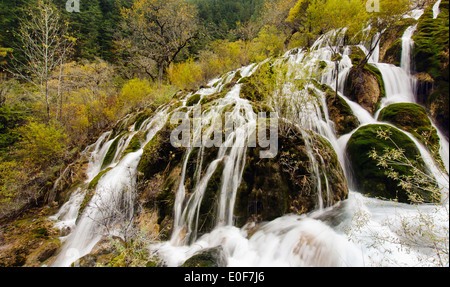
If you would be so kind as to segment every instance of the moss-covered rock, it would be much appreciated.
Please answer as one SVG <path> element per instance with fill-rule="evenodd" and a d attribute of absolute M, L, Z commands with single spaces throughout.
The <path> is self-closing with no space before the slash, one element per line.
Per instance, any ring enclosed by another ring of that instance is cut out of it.
<path fill-rule="evenodd" d="M 369 112 L 373 114 L 378 110 L 382 98 L 385 97 L 385 88 L 381 73 L 378 69 L 367 63 L 364 67 L 360 67 L 356 66 L 352 67 L 345 82 L 344 89 L 344 94 L 350 99 L 356 102 Z"/>
<path fill-rule="evenodd" d="M 133 137 L 128 145 L 124 151 L 123 150 L 122 157 L 123 157 L 130 153 L 132 153 L 138 151 L 141 147 L 142 143 L 146 142 L 145 141 L 145 136 L 144 138 L 145 133 L 141 131 L 138 131 Z"/>
<path fill-rule="evenodd" d="M 186 102 L 186 106 L 193 106 L 199 103 L 201 98 L 201 95 L 199 94 L 195 94 L 189 98 Z"/>
<path fill-rule="evenodd" d="M 377 161 L 371 158 L 369 155 L 374 148 L 379 154 L 383 154 L 387 148 L 392 149 L 399 147 L 403 150 L 405 155 L 410 161 L 419 163 L 419 167 L 425 172 L 422 161 L 417 160 L 420 154 L 415 144 L 409 137 L 399 130 L 390 126 L 382 125 L 368 125 L 360 128 L 354 133 L 347 144 L 346 151 L 353 171 L 354 179 L 354 187 L 358 191 L 372 197 L 409 202 L 408 194 L 400 187 L 398 182 L 388 177 L 385 169 L 379 166 Z M 392 165 L 392 169 L 402 175 L 412 175 L 410 168 L 403 165 Z M 379 129 L 388 130 L 392 133 L 390 137 L 393 141 L 379 138 L 377 133 Z M 426 194 L 422 194 L 426 201 L 432 201 L 432 198 Z"/>
<path fill-rule="evenodd" d="M 397 39 L 397 40 L 392 43 L 392 44 L 386 52 L 383 59 L 383 62 L 386 63 L 392 64 L 396 66 L 401 66 L 401 57 L 403 48 L 403 44 L 402 39 Z"/>
<path fill-rule="evenodd" d="M 56 211 L 46 207 L 31 210 L 26 214 L 7 224 L 0 226 L 0 267 L 38 267 L 48 263 L 51 258 L 57 251 L 61 244 L 59 239 L 60 231 L 53 227 L 53 223 L 47 219 L 48 215 Z"/>
<path fill-rule="evenodd" d="M 437 19 L 433 19 L 432 4 L 427 8 L 419 21 L 416 32 L 413 37 L 415 44 L 413 55 L 415 69 L 417 73 L 425 73 L 433 79 L 433 85 L 431 89 L 421 90 L 420 100 L 425 104 L 430 115 L 447 137 L 449 136 L 449 42 L 448 38 L 449 32 L 449 0 L 443 0 L 440 5 L 440 14 Z"/>
<path fill-rule="evenodd" d="M 334 92 L 331 88 L 326 85 L 320 85 L 316 83 L 314 84 L 320 89 L 325 92 L 326 101 L 328 112 L 330 118 L 335 124 L 335 130 L 338 137 L 348 133 L 352 131 L 357 128 L 360 124 L 358 118 L 354 115 L 352 110 L 345 100 Z"/>
<path fill-rule="evenodd" d="M 242 85 L 241 90 L 241 97 L 253 102 L 261 102 L 267 99 L 267 97 L 272 96 L 272 91 L 274 90 L 275 80 L 276 82 L 275 68 L 272 63 L 273 62 L 268 61 L 260 66 L 252 75 L 246 78 L 241 80 Z"/>
<path fill-rule="evenodd" d="M 415 136 L 420 141 L 430 149 L 430 151 L 435 152 L 439 149 L 439 138 L 436 130 L 433 126 L 424 108 L 416 104 L 406 103 L 399 103 L 397 104 L 393 104 L 383 109 L 380 113 L 378 119 L 379 121 L 391 123 L 399 128 L 408 132 Z"/>
<path fill-rule="evenodd" d="M 125 132 L 122 132 L 121 134 L 116 137 L 110 146 L 105 156 L 102 164 L 101 169 L 103 169 L 109 166 L 112 162 L 113 161 L 116 154 L 118 145 L 120 141 L 125 134 Z"/>
<path fill-rule="evenodd" d="M 392 64 L 400 67 L 401 62 L 402 46 L 402 37 L 407 28 L 418 22 L 412 18 L 402 18 L 401 20 L 391 26 L 382 36 L 380 40 L 380 47 L 379 56 L 380 62 Z"/>
<path fill-rule="evenodd" d="M 159 172 L 170 169 L 168 164 L 180 161 L 182 156 L 185 149 L 180 147 L 175 147 L 171 144 L 170 139 L 171 134 L 175 126 L 168 124 L 160 130 L 146 145 L 144 148 L 142 156 L 138 166 L 138 171 L 143 175 L 145 179 L 149 179 Z"/>
<path fill-rule="evenodd" d="M 308 133 L 314 147 L 314 157 L 318 165 L 320 180 L 316 175 L 312 170 L 310 157 L 308 155 L 308 148 L 300 131 L 293 127 L 289 134 L 279 136 L 279 153 L 274 159 L 263 159 L 259 157 L 260 148 L 250 148 L 247 153 L 247 159 L 241 185 L 238 189 L 234 214 L 237 226 L 242 226 L 250 221 L 263 221 L 272 220 L 283 215 L 291 213 L 296 214 L 303 214 L 315 210 L 320 204 L 319 200 L 321 196 L 323 206 L 330 206 L 348 197 L 347 183 L 337 157 L 330 144 L 323 138 L 313 133 Z M 319 181 L 321 185 L 317 186 Z"/>
<path fill-rule="evenodd" d="M 227 267 L 227 260 L 224 254 L 223 248 L 219 246 L 219 247 L 212 248 L 203 250 L 197 254 L 193 256 L 184 262 L 181 266 L 182 267 Z"/>
<path fill-rule="evenodd" d="M 349 47 L 350 51 L 349 56 L 353 64 L 353 65 L 357 65 L 361 63 L 361 61 L 365 58 L 365 54 L 360 47 L 356 46 L 351 46 Z"/>
<path fill-rule="evenodd" d="M 147 109 L 143 111 L 136 115 L 135 120 L 135 130 L 139 130 L 141 127 L 144 121 L 151 117 L 154 113 L 154 110 L 152 109 Z"/>

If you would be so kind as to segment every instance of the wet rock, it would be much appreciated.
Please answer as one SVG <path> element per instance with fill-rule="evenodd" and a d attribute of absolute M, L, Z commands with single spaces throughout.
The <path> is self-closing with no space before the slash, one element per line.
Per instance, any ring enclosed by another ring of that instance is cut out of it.
<path fill-rule="evenodd" d="M 223 248 L 220 246 L 214 248 L 206 249 L 201 251 L 184 262 L 181 266 L 182 267 L 227 267 L 227 260 Z"/>
<path fill-rule="evenodd" d="M 237 226 L 242 226 L 249 222 L 269 221 L 286 214 L 303 214 L 317 209 L 320 205 L 331 206 L 347 198 L 348 194 L 347 182 L 335 152 L 327 140 L 316 134 L 307 132 L 306 134 L 310 139 L 312 146 L 314 160 L 318 174 L 314 172 L 306 140 L 299 131 L 294 128 L 287 134 L 279 136 L 279 153 L 274 159 L 259 159 L 260 148 L 249 149 L 241 185 L 238 189 L 234 214 Z M 321 197 L 323 202 L 318 202 Z"/>
<path fill-rule="evenodd" d="M 381 100 L 385 95 L 384 84 L 382 80 L 381 73 L 374 67 L 368 64 L 363 67 L 354 66 L 350 71 L 344 87 L 344 94 L 350 99 L 356 102 L 369 112 L 373 114 L 379 108 Z"/>

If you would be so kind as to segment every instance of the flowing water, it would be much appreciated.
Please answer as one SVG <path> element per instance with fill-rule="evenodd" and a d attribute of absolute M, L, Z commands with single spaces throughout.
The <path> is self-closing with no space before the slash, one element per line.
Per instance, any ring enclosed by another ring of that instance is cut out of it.
<path fill-rule="evenodd" d="M 240 98 L 241 84 L 236 84 L 223 98 L 219 99 L 206 111 L 196 110 L 196 106 L 184 107 L 205 124 L 193 128 L 193 142 L 202 139 L 201 132 L 211 139 L 216 121 L 227 110 L 237 128 L 226 135 L 224 143 L 219 147 L 216 159 L 211 162 L 204 162 L 205 148 L 200 148 L 197 157 L 198 167 L 194 175 L 196 184 L 191 194 L 187 197 L 184 182 L 188 180 L 186 172 L 189 158 L 194 149 L 190 146 L 186 149 L 179 178 L 180 183 L 175 198 L 173 231 L 170 240 L 149 246 L 151 250 L 156 251 L 167 266 L 179 266 L 187 259 L 201 250 L 221 246 L 226 257 L 227 266 L 431 266 L 441 263 L 427 241 L 416 233 L 415 246 L 410 246 L 405 243 L 408 236 L 423 227 L 420 223 L 424 216 L 438 234 L 448 232 L 448 199 L 441 205 L 414 206 L 364 197 L 355 190 L 350 191 L 349 199 L 334 206 L 329 206 L 321 200 L 315 212 L 303 216 L 287 215 L 258 226 L 250 225 L 238 228 L 233 225 L 233 214 L 237 189 L 241 183 L 247 150 L 256 131 L 257 115 L 249 101 Z M 150 141 L 169 119 L 170 105 L 162 107 L 137 130 L 131 124 L 126 135 L 113 135 L 113 131 L 104 134 L 85 151 L 89 159 L 86 186 L 103 171 L 103 176 L 99 179 L 93 196 L 90 200 L 85 186 L 78 188 L 53 218 L 59 228 L 69 230 L 69 234 L 62 238 L 64 244 L 52 266 L 69 266 L 77 259 L 89 253 L 102 236 L 108 232 L 122 237 L 124 224 L 132 218 L 134 197 L 132 191 L 136 183 L 137 167 L 143 153 L 143 148 L 124 155 L 126 148 L 138 131 L 147 133 L 146 142 Z M 373 116 L 343 94 L 345 80 L 352 66 L 348 46 L 341 49 L 342 59 L 338 64 L 332 61 L 332 47 L 328 45 L 328 39 L 333 38 L 343 42 L 343 31 L 330 33 L 318 39 L 309 52 L 302 50 L 291 51 L 282 57 L 282 62 L 289 66 L 288 73 L 292 79 L 301 79 L 314 75 L 320 83 L 328 85 L 337 91 L 348 104 L 362 125 L 377 123 L 377 113 Z M 334 123 L 329 119 L 324 93 L 310 84 L 303 90 L 291 93 L 293 104 L 303 108 L 291 112 L 290 117 L 303 131 L 312 130 L 326 138 L 335 150 L 349 182 L 352 182 L 351 173 L 347 168 L 345 148 L 353 132 L 338 138 L 334 131 Z M 408 27 L 402 39 L 403 46 L 401 67 L 378 62 L 378 54 L 373 55 L 369 62 L 381 71 L 387 94 L 381 108 L 400 102 L 414 103 L 414 84 L 411 64 L 412 36 L 417 26 Z M 215 228 L 209 233 L 198 236 L 199 210 L 209 181 L 220 165 L 223 169 L 216 217 Z M 428 150 L 411 135 L 407 134 L 416 144 L 429 169 L 437 179 L 443 190 L 443 197 L 448 196 L 448 176 L 434 161 Z M 210 82 L 207 87 L 197 92 L 202 98 L 220 91 L 237 75 L 235 71 Z M 308 133 L 302 131 L 312 164 L 311 173 L 317 173 L 316 179 L 320 181 L 318 162 L 312 154 L 312 145 L 308 140 Z M 448 141 L 439 133 L 441 144 L 440 152 L 448 174 Z M 106 155 L 115 141 L 117 145 L 115 156 L 107 167 L 103 166 Z M 250 65 L 239 70 L 242 77 L 250 76 L 260 65 Z M 318 96 L 316 101 L 301 101 L 310 89 Z M 327 69 L 320 74 L 317 67 L 320 61 L 326 63 Z M 89 202 L 82 212 L 78 212 L 85 201 Z M 404 231 L 405 224 L 412 230 L 411 234 Z M 105 222 L 105 218 L 115 218 L 114 222 Z M 290 84 L 286 83 L 283 89 L 290 90 Z M 330 193 L 325 176 L 326 193 Z M 107 230 L 107 226 L 115 226 L 114 230 Z M 187 101 L 190 94 L 182 101 Z"/>
<path fill-rule="evenodd" d="M 439 16 L 440 12 L 440 8 L 441 0 L 440 0 L 436 1 L 436 2 L 433 7 L 433 19 L 435 19 Z"/>

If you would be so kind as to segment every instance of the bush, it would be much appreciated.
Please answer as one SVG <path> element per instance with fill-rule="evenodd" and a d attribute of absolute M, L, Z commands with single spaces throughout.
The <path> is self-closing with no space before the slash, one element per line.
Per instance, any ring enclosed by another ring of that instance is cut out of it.
<path fill-rule="evenodd" d="M 19 148 L 17 152 L 20 158 L 23 159 L 23 162 L 39 168 L 46 168 L 57 163 L 59 161 L 64 157 L 67 141 L 67 137 L 63 130 L 55 123 L 44 124 L 31 121 L 28 124 L 18 129 L 18 132 L 21 138 L 21 142 L 18 144 Z"/>
<path fill-rule="evenodd" d="M 199 83 L 200 83 L 204 80 L 202 74 L 202 67 L 198 62 L 194 62 L 193 57 L 184 62 L 170 65 L 168 71 L 168 77 L 171 83 L 178 87 L 180 89 L 194 89 L 198 88 Z"/>
<path fill-rule="evenodd" d="M 140 79 L 134 78 L 125 83 L 121 91 L 121 97 L 120 101 L 129 105 L 133 108 L 137 107 L 145 101 L 152 93 L 153 89 L 151 84 L 148 80 L 144 79 Z"/>

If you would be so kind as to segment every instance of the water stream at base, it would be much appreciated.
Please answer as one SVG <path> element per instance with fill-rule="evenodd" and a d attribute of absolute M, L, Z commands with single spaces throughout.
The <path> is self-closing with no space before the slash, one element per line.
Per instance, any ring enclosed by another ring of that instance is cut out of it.
<path fill-rule="evenodd" d="M 236 192 L 241 180 L 247 147 L 244 140 L 256 130 L 256 116 L 249 102 L 239 97 L 241 85 L 237 84 L 224 98 L 219 100 L 204 116 L 206 121 L 211 123 L 228 105 L 233 105 L 233 117 L 239 127 L 225 139 L 229 146 L 220 148 L 216 159 L 210 163 L 203 163 L 203 148 L 199 151 L 200 166 L 207 166 L 205 174 L 195 174 L 197 184 L 188 199 L 181 183 L 176 195 L 174 213 L 174 229 L 171 240 L 150 246 L 150 250 L 156 250 L 167 266 L 179 266 L 186 260 L 201 250 L 221 246 L 229 266 L 436 266 L 436 254 L 425 244 L 412 247 L 405 245 L 402 227 L 405 223 L 412 228 L 420 228 L 420 216 L 429 216 L 439 232 L 448 232 L 448 200 L 441 205 L 428 205 L 414 206 L 364 197 L 356 191 L 350 190 L 349 199 L 332 207 L 320 205 L 317 211 L 306 215 L 287 215 L 258 226 L 250 225 L 239 228 L 233 226 L 233 212 Z M 85 195 L 81 190 L 74 192 L 71 198 L 54 217 L 60 227 L 69 227 L 73 231 L 64 239 L 64 245 L 52 266 L 67 266 L 90 251 L 105 232 L 96 220 L 102 210 L 102 200 L 113 201 L 114 197 L 125 198 L 125 205 L 131 207 L 133 198 L 126 198 L 124 190 L 133 186 L 138 163 L 142 154 L 142 149 L 121 158 L 121 154 L 132 136 L 123 139 L 108 172 L 98 182 L 96 193 L 82 215 L 78 217 L 78 211 Z M 398 67 L 388 64 L 378 63 L 378 54 L 372 57 L 370 63 L 379 69 L 385 82 L 386 95 L 381 108 L 400 102 L 414 103 L 414 83 L 411 73 L 411 49 L 413 45 L 411 38 L 416 26 L 407 29 L 403 37 L 402 66 Z M 346 169 L 347 163 L 345 152 L 346 145 L 354 131 L 337 138 L 334 132 L 334 123 L 329 120 L 323 93 L 311 85 L 305 89 L 315 89 L 320 99 L 317 103 L 308 105 L 295 117 L 298 124 L 323 136 L 329 141 L 335 150 L 349 182 L 353 181 L 350 172 Z M 325 62 L 329 68 L 320 78 L 320 82 L 334 88 L 336 80 L 335 64 L 331 59 L 331 52 L 324 37 L 318 40 L 309 53 L 302 50 L 287 53 L 283 59 L 292 66 L 290 72 L 300 78 L 305 76 L 304 71 L 309 69 L 310 74 L 317 68 L 319 61 Z M 216 227 L 209 233 L 197 237 L 198 213 L 207 183 L 218 167 L 223 162 L 222 186 L 218 209 Z M 374 117 L 359 105 L 344 96 L 343 87 L 352 64 L 348 54 L 348 49 L 344 49 L 339 69 L 338 93 L 347 102 L 362 125 L 378 123 L 376 113 Z M 90 148 L 91 154 L 86 185 L 99 174 L 105 155 L 116 138 L 109 139 L 112 133 L 105 133 Z M 448 196 L 448 176 L 441 172 L 426 148 L 408 134 L 418 147 L 423 158 L 443 188 L 443 194 Z M 144 122 L 140 130 L 149 132 L 147 142 L 162 128 L 168 117 L 166 110 L 162 109 L 152 118 Z M 217 92 L 236 75 L 234 71 L 221 78 L 211 81 L 206 88 L 197 92 L 203 97 Z M 448 141 L 439 133 L 441 144 L 440 151 L 448 174 Z M 192 148 L 185 153 L 180 182 L 186 181 L 186 167 Z M 242 77 L 251 75 L 258 66 L 252 65 L 239 69 Z M 120 236 L 120 230 L 115 233 Z"/>

